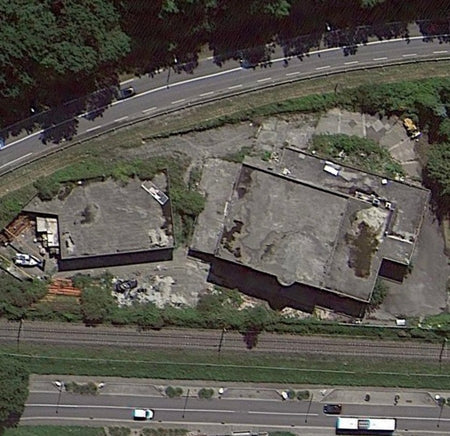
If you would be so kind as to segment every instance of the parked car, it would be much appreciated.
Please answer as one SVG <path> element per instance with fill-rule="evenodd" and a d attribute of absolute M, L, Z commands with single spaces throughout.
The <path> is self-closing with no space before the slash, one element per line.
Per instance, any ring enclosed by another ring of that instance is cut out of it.
<path fill-rule="evenodd" d="M 133 419 L 135 420 L 139 420 L 143 421 L 148 420 L 152 420 L 154 416 L 154 411 L 151 409 L 143 409 L 137 408 L 133 410 Z"/>
<path fill-rule="evenodd" d="M 135 95 L 136 93 L 133 87 L 131 86 L 129 86 L 129 87 L 121 89 L 118 90 L 117 94 L 117 98 L 118 100 L 122 100 L 130 97 Z"/>
<path fill-rule="evenodd" d="M 340 404 L 326 404 L 323 408 L 323 413 L 328 414 L 340 414 L 342 410 L 342 405 Z"/>

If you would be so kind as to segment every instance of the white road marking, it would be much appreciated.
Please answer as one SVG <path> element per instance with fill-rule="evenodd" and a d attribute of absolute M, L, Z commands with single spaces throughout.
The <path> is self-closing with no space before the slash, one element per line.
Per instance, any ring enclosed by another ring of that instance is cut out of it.
<path fill-rule="evenodd" d="M 214 91 L 209 91 L 211 92 L 208 92 L 200 94 L 200 97 L 203 97 L 208 96 L 214 94 Z"/>
<path fill-rule="evenodd" d="M 240 88 L 244 85 L 240 84 L 238 85 L 236 85 L 228 87 L 229 90 Z"/>
<path fill-rule="evenodd" d="M 86 132 L 90 132 L 101 128 L 102 126 L 101 124 L 100 126 L 96 126 L 86 130 Z"/>
<path fill-rule="evenodd" d="M 128 116 L 125 116 L 114 120 L 114 122 L 118 122 L 123 121 L 128 119 Z"/>
<path fill-rule="evenodd" d="M 291 412 L 293 413 L 285 412 L 272 412 L 266 411 L 268 412 L 252 411 L 247 412 L 250 414 L 271 415 L 290 416 L 319 416 L 318 414 L 308 413 L 301 413 Z"/>
<path fill-rule="evenodd" d="M 301 72 L 293 72 L 289 73 L 286 73 L 286 76 L 292 76 L 301 74 Z"/>
<path fill-rule="evenodd" d="M 258 84 L 259 83 L 267 81 L 272 80 L 272 79 L 270 76 L 269 78 L 265 78 L 257 80 Z"/>
<path fill-rule="evenodd" d="M 44 132 L 44 130 L 40 130 L 23 138 L 15 141 L 11 143 L 5 145 L 2 149 L 3 150 L 18 143 L 22 141 L 33 137 L 39 135 Z"/>
<path fill-rule="evenodd" d="M 347 65 L 350 65 L 359 63 L 359 61 L 351 61 L 350 62 L 346 62 L 343 64 Z"/>
<path fill-rule="evenodd" d="M 178 104 L 183 102 L 187 99 L 182 99 L 175 101 L 171 102 L 171 104 Z"/>
<path fill-rule="evenodd" d="M 0 166 L 0 169 L 17 162 L 24 159 L 33 154 L 31 151 L 30 153 L 29 153 L 7 163 Z"/>
<path fill-rule="evenodd" d="M 122 82 L 120 82 L 121 85 L 129 83 L 134 81 L 136 79 L 132 78 L 130 79 L 128 79 Z"/>
<path fill-rule="evenodd" d="M 156 107 L 153 107 L 143 110 L 142 111 L 143 114 L 146 114 L 158 108 Z"/>
<path fill-rule="evenodd" d="M 413 57 L 418 55 L 414 53 L 410 53 L 412 54 L 404 54 L 401 56 L 406 57 Z"/>
<path fill-rule="evenodd" d="M 100 405 L 94 405 L 72 404 L 61 404 L 57 407 L 60 409 L 72 409 L 70 408 L 79 409 L 125 409 L 129 410 L 131 408 L 128 406 L 122 406 Z M 217 409 L 199 409 L 167 408 L 156 408 L 153 410 L 158 411 L 180 412 L 184 411 L 189 412 L 212 413 L 235 413 L 235 410 Z M 54 407 L 54 404 L 44 403 L 31 403 L 24 405 L 27 407 L 34 407 L 38 408 L 45 407 Z M 259 411 L 254 413 L 260 413 Z"/>
<path fill-rule="evenodd" d="M 171 88 L 202 80 L 208 79 L 235 72 L 242 71 L 242 67 L 237 67 L 229 70 L 225 70 L 219 72 L 182 81 L 171 84 Z M 168 89 L 166 85 L 153 89 L 140 93 L 127 99 L 114 101 L 111 106 L 122 103 L 132 99 L 139 98 L 146 95 Z M 403 38 L 396 38 L 388 40 L 382 40 L 372 41 L 365 44 L 358 44 L 358 47 L 394 43 L 404 41 L 406 40 Z M 311 55 L 324 53 L 343 50 L 341 47 L 333 47 L 333 48 L 311 51 L 307 54 Z M 41 133 L 42 133 L 42 130 L 5 146 L 5 148 L 30 138 Z M 277 59 L 273 59 L 272 63 L 285 61 L 285 56 Z M 417 36 L 415 37 L 410 37 L 409 40 L 422 40 L 424 36 Z M 381 58 L 373 58 L 374 61 L 384 60 L 388 59 L 383 57 Z M 323 68 L 324 67 L 320 67 L 315 70 Z M 291 72 L 287 74 L 294 75 Z"/>
<path fill-rule="evenodd" d="M 321 70 L 330 68 L 329 64 L 328 66 L 317 67 L 316 70 Z"/>
<path fill-rule="evenodd" d="M 441 54 L 448 53 L 448 50 L 441 50 L 437 51 L 433 51 L 434 54 Z"/>

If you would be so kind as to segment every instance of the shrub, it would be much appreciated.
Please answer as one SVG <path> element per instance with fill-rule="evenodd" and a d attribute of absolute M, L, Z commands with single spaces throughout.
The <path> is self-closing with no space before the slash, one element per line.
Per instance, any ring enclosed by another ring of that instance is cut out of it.
<path fill-rule="evenodd" d="M 201 388 L 198 393 L 198 397 L 204 399 L 211 399 L 214 394 L 214 390 L 211 388 Z"/>
<path fill-rule="evenodd" d="M 310 398 L 310 392 L 307 390 L 297 391 L 297 399 L 300 400 L 306 400 Z"/>
<path fill-rule="evenodd" d="M 28 394 L 28 385 L 29 373 L 27 368 L 21 363 L 12 358 L 0 356 L 0 434 L 4 427 L 9 427 L 16 426 L 24 409 L 24 405 Z"/>
<path fill-rule="evenodd" d="M 170 398 L 173 398 L 182 396 L 183 392 L 183 389 L 179 387 L 168 386 L 165 390 L 166 395 Z"/>
<path fill-rule="evenodd" d="M 293 399 L 296 397 L 296 394 L 294 390 L 291 389 L 287 391 L 287 394 L 288 398 L 292 400 Z"/>
<path fill-rule="evenodd" d="M 98 393 L 98 389 L 96 384 L 92 382 L 85 383 L 67 382 L 69 383 L 65 383 L 65 388 L 67 392 L 71 392 L 84 395 L 97 395 Z"/>

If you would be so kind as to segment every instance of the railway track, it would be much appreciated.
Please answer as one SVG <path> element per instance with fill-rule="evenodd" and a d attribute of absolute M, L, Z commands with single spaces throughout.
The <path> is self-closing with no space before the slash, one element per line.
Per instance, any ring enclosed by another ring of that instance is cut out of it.
<path fill-rule="evenodd" d="M 130 347 L 143 348 L 196 349 L 207 351 L 217 351 L 220 343 L 222 352 L 231 351 L 249 351 L 242 335 L 237 332 L 224 332 L 217 330 L 166 329 L 158 331 L 153 330 L 141 331 L 130 328 L 118 328 L 102 326 L 93 328 L 80 325 L 72 325 L 53 323 L 31 322 L 16 323 L 0 322 L 0 343 L 17 343 L 18 339 L 21 343 L 38 344 L 100 346 Z M 447 350 L 438 344 L 398 341 L 381 341 L 352 338 L 314 336 L 284 335 L 268 333 L 260 333 L 258 337 L 257 345 L 250 351 L 271 353 L 337 355 L 391 358 L 410 358 L 446 361 L 450 360 Z"/>

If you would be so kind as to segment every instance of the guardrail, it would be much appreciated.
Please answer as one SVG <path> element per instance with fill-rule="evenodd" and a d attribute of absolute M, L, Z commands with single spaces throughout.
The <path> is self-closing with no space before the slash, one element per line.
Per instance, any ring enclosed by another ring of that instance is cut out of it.
<path fill-rule="evenodd" d="M 68 142 L 62 145 L 58 144 L 54 146 L 50 150 L 46 150 L 5 170 L 0 173 L 0 178 L 18 169 L 26 166 L 72 147 L 100 137 L 117 130 L 127 128 L 140 123 L 156 118 L 174 113 L 187 108 L 191 108 L 216 102 L 227 98 L 236 97 L 241 95 L 290 84 L 294 83 L 356 71 L 372 70 L 382 68 L 412 64 L 417 64 L 427 62 L 435 62 L 450 61 L 450 56 L 438 57 L 429 57 L 418 59 L 399 60 L 391 62 L 386 62 L 382 64 L 361 64 L 350 67 L 338 67 L 331 70 L 310 72 L 307 76 L 284 79 L 273 82 L 260 84 L 236 91 L 225 92 L 216 96 L 203 98 L 197 101 L 189 102 L 182 106 L 176 106 L 171 109 L 164 109 L 148 115 L 140 116 L 132 120 L 118 123 L 112 123 L 102 127 L 93 132 L 85 132 L 80 134 L 76 140 Z M 71 123 L 72 119 L 67 121 Z"/>

